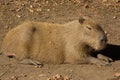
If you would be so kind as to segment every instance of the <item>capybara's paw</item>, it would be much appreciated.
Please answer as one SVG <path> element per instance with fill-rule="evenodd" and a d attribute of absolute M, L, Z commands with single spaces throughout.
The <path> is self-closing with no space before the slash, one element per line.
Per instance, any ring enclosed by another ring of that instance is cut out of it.
<path fill-rule="evenodd" d="M 88 58 L 89 62 L 92 64 L 94 64 L 98 66 L 99 67 L 107 65 L 110 65 L 110 63 L 106 61 L 98 59 L 99 58 L 89 57 Z"/>
<path fill-rule="evenodd" d="M 98 59 L 108 62 L 113 62 L 112 58 L 102 55 L 103 54 L 98 54 L 97 57 Z"/>
<path fill-rule="evenodd" d="M 22 64 L 35 65 L 36 67 L 40 67 L 40 68 L 44 65 L 40 62 L 35 60 L 27 59 L 23 59 L 23 60 L 19 62 Z"/>
<path fill-rule="evenodd" d="M 97 63 L 94 63 L 99 67 L 109 65 L 110 65 L 110 63 L 105 61 L 101 60 L 98 59 Z"/>

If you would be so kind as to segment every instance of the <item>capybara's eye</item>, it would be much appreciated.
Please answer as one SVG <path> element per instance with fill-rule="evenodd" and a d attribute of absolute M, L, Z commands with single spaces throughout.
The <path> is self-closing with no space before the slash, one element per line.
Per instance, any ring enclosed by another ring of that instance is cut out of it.
<path fill-rule="evenodd" d="M 86 26 L 90 31 L 92 29 L 91 26 Z"/>

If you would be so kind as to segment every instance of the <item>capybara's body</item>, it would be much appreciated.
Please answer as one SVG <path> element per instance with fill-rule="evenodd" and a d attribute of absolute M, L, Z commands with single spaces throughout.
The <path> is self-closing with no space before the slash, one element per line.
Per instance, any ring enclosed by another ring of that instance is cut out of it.
<path fill-rule="evenodd" d="M 104 48 L 106 44 L 106 36 L 104 32 L 99 25 L 95 23 L 95 22 L 88 18 L 84 19 L 82 19 L 73 21 L 65 24 L 56 24 L 41 22 L 26 22 L 20 25 L 9 31 L 3 41 L 2 46 L 1 52 L 4 54 L 9 55 L 14 55 L 16 58 L 21 60 L 27 58 L 40 61 L 40 62 L 49 63 L 59 64 L 62 63 L 82 63 L 82 60 L 86 59 L 89 55 L 90 56 L 93 50 L 100 50 Z"/>

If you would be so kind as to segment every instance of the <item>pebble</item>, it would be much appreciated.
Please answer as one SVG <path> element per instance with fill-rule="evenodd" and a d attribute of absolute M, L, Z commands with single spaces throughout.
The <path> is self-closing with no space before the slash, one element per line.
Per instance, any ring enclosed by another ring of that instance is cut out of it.
<path fill-rule="evenodd" d="M 109 1 L 107 0 L 102 0 L 103 3 Z"/>
<path fill-rule="evenodd" d="M 44 74 L 39 74 L 39 77 L 46 77 L 46 75 Z"/>
<path fill-rule="evenodd" d="M 115 0 L 117 3 L 120 2 L 120 0 Z"/>
<path fill-rule="evenodd" d="M 115 19 L 117 19 L 117 16 L 112 17 Z"/>
<path fill-rule="evenodd" d="M 17 14 L 16 17 L 20 18 L 21 16 Z"/>
<path fill-rule="evenodd" d="M 15 76 L 13 76 L 12 75 L 11 80 L 17 80 L 19 79 Z"/>
<path fill-rule="evenodd" d="M 114 76 L 116 77 L 120 77 L 120 73 L 115 73 Z"/>
<path fill-rule="evenodd" d="M 51 9 L 47 9 L 48 13 L 50 10 Z"/>
<path fill-rule="evenodd" d="M 38 11 L 38 12 L 43 10 L 40 8 L 39 8 L 35 10 Z"/>
<path fill-rule="evenodd" d="M 32 13 L 35 12 L 31 9 L 28 10 Z"/>

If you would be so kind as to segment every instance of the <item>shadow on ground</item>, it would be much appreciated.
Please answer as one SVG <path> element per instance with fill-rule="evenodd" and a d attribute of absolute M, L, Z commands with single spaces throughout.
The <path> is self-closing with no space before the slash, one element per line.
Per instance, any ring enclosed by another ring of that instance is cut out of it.
<path fill-rule="evenodd" d="M 103 50 L 98 53 L 100 53 L 113 59 L 114 60 L 120 60 L 120 45 L 108 44 L 106 48 Z"/>

